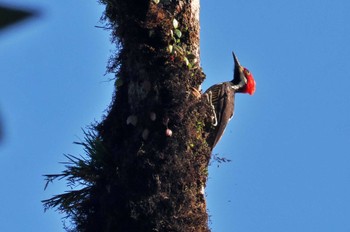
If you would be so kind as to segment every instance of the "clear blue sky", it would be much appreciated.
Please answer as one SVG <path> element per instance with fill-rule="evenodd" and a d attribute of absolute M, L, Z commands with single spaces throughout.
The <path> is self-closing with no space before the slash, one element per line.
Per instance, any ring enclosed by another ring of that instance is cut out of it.
<path fill-rule="evenodd" d="M 207 191 L 207 200 L 213 232 L 314 232 L 349 232 L 350 228 L 350 96 L 347 89 L 350 84 L 350 0 L 262 1 L 225 0 L 221 1 L 201 1 L 201 60 L 207 79 L 203 85 L 203 90 L 215 83 L 232 79 L 233 66 L 231 51 L 235 51 L 243 65 L 253 73 L 257 83 L 257 90 L 254 96 L 241 95 L 236 97 L 236 115 L 229 125 L 223 138 L 214 151 L 233 162 L 211 166 Z M 53 211 L 44 212 L 40 201 L 65 190 L 64 182 L 53 184 L 45 192 L 43 174 L 60 172 L 64 167 L 57 162 L 65 161 L 63 154 L 82 154 L 81 147 L 71 144 L 83 137 L 81 129 L 95 120 L 100 120 L 111 99 L 113 83 L 106 81 L 113 76 L 104 76 L 106 63 L 114 48 L 110 43 L 108 32 L 94 27 L 98 22 L 103 10 L 95 1 L 77 0 L 48 1 L 44 0 L 7 0 L 1 2 L 40 10 L 41 15 L 36 18 L 0 33 L 0 116 L 5 126 L 5 140 L 0 146 L 0 182 L 2 187 L 0 193 L 0 231 L 9 232 L 36 231 L 40 232 L 62 231 L 61 215 Z"/>

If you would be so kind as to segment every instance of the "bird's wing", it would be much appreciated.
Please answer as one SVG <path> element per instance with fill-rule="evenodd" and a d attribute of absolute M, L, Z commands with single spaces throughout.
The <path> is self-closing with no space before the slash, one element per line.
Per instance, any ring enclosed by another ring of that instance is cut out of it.
<path fill-rule="evenodd" d="M 223 84 L 214 85 L 206 91 L 207 94 L 210 90 L 212 93 L 212 103 L 215 107 L 218 124 L 214 127 L 212 132 L 210 136 L 210 142 L 212 142 L 211 147 L 215 147 L 218 142 L 221 138 L 224 132 L 227 125 L 228 121 L 232 118 L 234 110 L 234 92 L 231 87 L 230 83 L 221 83 Z"/>

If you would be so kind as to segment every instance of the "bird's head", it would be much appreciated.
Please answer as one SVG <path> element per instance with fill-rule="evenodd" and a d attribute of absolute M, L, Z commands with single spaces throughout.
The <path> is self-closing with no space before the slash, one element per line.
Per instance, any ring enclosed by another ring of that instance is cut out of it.
<path fill-rule="evenodd" d="M 238 86 L 237 92 L 246 93 L 253 95 L 256 89 L 256 83 L 251 72 L 247 69 L 245 67 L 241 66 L 238 59 L 234 53 L 235 52 L 232 52 L 234 60 L 235 67 L 234 72 L 234 76 L 233 83 L 237 86 Z"/>

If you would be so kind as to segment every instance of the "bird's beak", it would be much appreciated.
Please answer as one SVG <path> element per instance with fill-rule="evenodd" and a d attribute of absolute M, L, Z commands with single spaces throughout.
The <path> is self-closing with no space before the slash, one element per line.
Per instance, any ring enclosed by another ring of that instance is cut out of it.
<path fill-rule="evenodd" d="M 235 65 L 235 66 L 240 67 L 241 67 L 241 66 L 238 59 L 235 54 L 236 53 L 232 52 L 233 57 Z"/>

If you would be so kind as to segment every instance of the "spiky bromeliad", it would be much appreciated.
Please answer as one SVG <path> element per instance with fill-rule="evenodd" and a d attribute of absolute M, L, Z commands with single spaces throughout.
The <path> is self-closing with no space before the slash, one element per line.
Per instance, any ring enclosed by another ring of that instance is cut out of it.
<path fill-rule="evenodd" d="M 234 68 L 234 76 L 232 81 L 225 82 L 214 85 L 204 92 L 213 110 L 213 119 L 212 124 L 210 128 L 209 135 L 207 141 L 209 146 L 213 149 L 221 138 L 229 121 L 233 117 L 234 113 L 234 107 L 235 93 L 247 93 L 251 95 L 254 94 L 256 86 L 255 80 L 249 70 L 241 66 L 235 54 L 232 52 L 235 67 Z"/>

